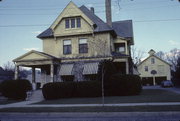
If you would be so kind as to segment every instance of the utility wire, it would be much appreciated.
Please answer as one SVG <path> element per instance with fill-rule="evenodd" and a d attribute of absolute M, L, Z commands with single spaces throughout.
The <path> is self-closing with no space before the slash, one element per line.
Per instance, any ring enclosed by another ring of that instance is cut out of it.
<path fill-rule="evenodd" d="M 0 25 L 0 27 L 28 27 L 41 26 L 50 26 L 50 24 L 33 24 L 35 25 L 31 24 L 33 25 Z M 162 19 L 160 20 L 141 20 L 137 21 L 139 20 L 136 21 L 136 20 L 132 22 L 167 22 L 176 21 L 180 21 L 180 19 Z"/>

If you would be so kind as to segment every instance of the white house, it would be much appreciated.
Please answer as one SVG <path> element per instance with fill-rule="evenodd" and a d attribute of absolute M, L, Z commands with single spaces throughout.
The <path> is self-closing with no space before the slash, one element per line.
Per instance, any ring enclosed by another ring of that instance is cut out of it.
<path fill-rule="evenodd" d="M 160 81 L 166 80 L 170 80 L 171 78 L 171 73 L 170 64 L 160 58 L 155 55 L 155 51 L 151 49 L 149 52 L 149 56 L 144 60 L 140 63 L 138 65 L 138 70 L 142 79 L 142 81 L 143 85 L 150 84 L 150 85 L 154 85 L 158 84 L 158 85 L 162 82 Z"/>

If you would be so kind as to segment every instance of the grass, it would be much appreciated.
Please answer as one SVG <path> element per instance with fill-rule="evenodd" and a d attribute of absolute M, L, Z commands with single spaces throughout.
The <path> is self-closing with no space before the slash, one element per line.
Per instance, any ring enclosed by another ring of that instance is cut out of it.
<path fill-rule="evenodd" d="M 180 94 L 175 93 L 170 91 L 158 89 L 144 89 L 140 95 L 132 96 L 121 96 L 105 97 L 105 102 L 106 104 L 113 103 L 136 103 L 153 102 L 180 102 Z M 95 98 L 69 98 L 54 100 L 45 100 L 34 104 L 101 104 L 102 97 L 97 97 Z"/>
<path fill-rule="evenodd" d="M 19 108 L 8 108 L 0 109 L 0 112 L 24 112 L 22 113 L 26 112 L 27 113 L 36 112 L 40 113 L 38 112 L 157 112 L 180 111 L 180 105 L 175 105 L 177 106 L 136 106 L 120 107 L 113 107 L 109 106 L 101 107 L 77 107 L 55 108 L 45 107 L 41 108 L 35 107 Z"/>
<path fill-rule="evenodd" d="M 14 103 L 18 102 L 20 101 L 14 100 L 1 100 L 0 103 L 0 105 L 2 105 Z"/>

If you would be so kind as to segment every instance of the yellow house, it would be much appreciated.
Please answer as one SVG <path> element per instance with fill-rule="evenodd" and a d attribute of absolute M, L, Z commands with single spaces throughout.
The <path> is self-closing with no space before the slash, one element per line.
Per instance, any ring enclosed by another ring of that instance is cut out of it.
<path fill-rule="evenodd" d="M 43 43 L 43 52 L 39 52 L 33 50 L 13 60 L 15 62 L 16 66 L 15 78 L 18 79 L 18 74 L 19 66 L 32 67 L 32 79 L 35 84 L 35 69 L 40 68 L 41 70 L 42 84 L 49 82 L 60 81 L 75 81 L 92 80 L 96 78 L 98 70 L 98 66 L 101 61 L 105 59 L 112 59 L 120 73 L 125 74 L 132 73 L 131 62 L 130 50 L 130 46 L 134 44 L 133 38 L 133 34 L 132 21 L 130 20 L 111 22 L 111 0 L 106 0 L 106 4 L 107 24 L 94 14 L 94 8 L 89 9 L 85 6 L 78 7 L 72 2 L 69 3 L 49 28 L 37 36 L 37 37 L 41 39 Z"/>
<path fill-rule="evenodd" d="M 171 73 L 170 64 L 160 58 L 155 55 L 155 51 L 151 49 L 149 52 L 149 56 L 144 60 L 137 66 L 138 68 L 138 70 L 142 79 L 142 81 L 143 85 L 150 84 L 150 85 L 154 85 L 158 84 L 158 85 L 162 82 L 160 81 L 167 80 L 171 80 Z"/>

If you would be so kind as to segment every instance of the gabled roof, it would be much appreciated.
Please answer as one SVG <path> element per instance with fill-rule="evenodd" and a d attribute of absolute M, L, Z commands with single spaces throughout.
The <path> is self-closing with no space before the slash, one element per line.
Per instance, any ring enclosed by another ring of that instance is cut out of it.
<path fill-rule="evenodd" d="M 51 55 L 41 52 L 33 50 L 32 50 L 19 57 L 13 60 L 13 62 L 17 62 L 22 60 L 24 58 L 30 56 L 28 55 L 34 54 L 39 55 L 40 58 L 39 59 L 51 59 L 49 60 L 59 59 Z M 32 59 L 34 59 L 33 57 Z M 37 59 L 39 58 L 35 58 Z"/>
<path fill-rule="evenodd" d="M 148 57 L 138 64 L 137 66 L 139 66 L 151 57 L 154 57 L 167 64 L 171 66 L 172 65 L 162 59 L 153 54 L 153 55 L 148 56 Z"/>
<path fill-rule="evenodd" d="M 94 26 L 94 32 L 105 32 L 109 31 L 121 37 L 126 38 L 133 38 L 133 31 L 132 24 L 132 20 L 128 20 L 122 21 L 112 22 L 112 27 L 111 27 L 101 19 L 97 16 L 90 10 L 85 6 L 84 5 L 78 8 L 81 10 L 92 22 L 93 20 Z M 53 30 L 50 28 L 49 28 L 37 36 L 39 38 L 46 38 L 55 36 L 53 34 Z"/>
<path fill-rule="evenodd" d="M 132 20 L 123 20 L 125 21 L 120 21 L 114 22 L 113 21 L 112 26 L 118 36 L 126 38 L 132 38 L 133 36 L 133 31 Z"/>
<path fill-rule="evenodd" d="M 112 27 L 111 27 L 97 16 L 85 6 L 84 5 L 80 7 L 80 10 L 87 16 L 95 23 L 95 27 L 94 32 L 98 32 L 109 31 L 113 31 Z"/>

